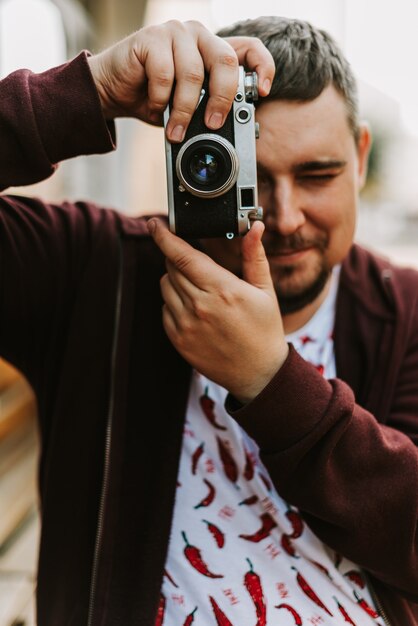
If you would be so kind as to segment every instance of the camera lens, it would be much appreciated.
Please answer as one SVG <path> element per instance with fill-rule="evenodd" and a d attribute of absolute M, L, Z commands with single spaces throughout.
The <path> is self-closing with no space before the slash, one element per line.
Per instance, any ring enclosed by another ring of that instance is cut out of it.
<path fill-rule="evenodd" d="M 195 180 L 196 183 L 203 185 L 210 185 L 219 178 L 220 169 L 222 169 L 222 163 L 219 162 L 219 157 L 208 150 L 197 150 L 191 157 L 189 163 L 189 169 L 191 177 Z"/>
<path fill-rule="evenodd" d="M 235 183 L 238 173 L 238 159 L 234 147 L 227 140 L 220 136 L 212 134 L 205 134 L 194 137 L 186 142 L 179 152 L 176 162 L 176 169 L 181 185 L 195 196 L 215 197 L 226 193 Z"/>

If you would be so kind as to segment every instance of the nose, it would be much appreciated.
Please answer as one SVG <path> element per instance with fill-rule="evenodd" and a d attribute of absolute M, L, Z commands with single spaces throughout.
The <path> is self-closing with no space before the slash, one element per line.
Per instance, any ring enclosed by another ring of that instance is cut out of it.
<path fill-rule="evenodd" d="M 293 234 L 304 224 L 306 220 L 304 212 L 300 202 L 299 194 L 290 180 L 284 180 L 276 181 L 270 188 L 268 197 L 261 198 L 264 211 L 266 231 L 276 232 L 285 237 Z"/>

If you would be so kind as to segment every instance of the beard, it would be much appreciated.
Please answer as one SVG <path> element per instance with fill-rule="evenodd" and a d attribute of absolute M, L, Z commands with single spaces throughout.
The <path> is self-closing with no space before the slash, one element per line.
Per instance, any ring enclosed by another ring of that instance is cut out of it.
<path fill-rule="evenodd" d="M 319 257 L 314 265 L 305 269 L 296 263 L 287 265 L 274 266 L 274 262 L 271 262 L 271 270 L 274 286 L 282 315 L 293 313 L 301 310 L 316 299 L 324 289 L 330 276 L 332 268 L 329 267 L 324 254 L 328 244 L 328 238 L 325 234 L 308 239 L 303 237 L 297 232 L 287 237 L 283 237 L 274 233 L 268 233 L 263 243 L 268 256 L 280 255 L 284 252 L 298 252 L 310 248 L 317 249 Z M 305 279 L 302 274 L 306 274 Z"/>
<path fill-rule="evenodd" d="M 332 270 L 323 268 L 319 273 L 313 282 L 312 282 L 299 292 L 291 293 L 281 290 L 280 285 L 275 283 L 274 285 L 280 308 L 282 315 L 287 315 L 301 310 L 306 306 L 311 303 L 320 295 L 328 281 Z M 288 269 L 292 272 L 292 268 Z"/>

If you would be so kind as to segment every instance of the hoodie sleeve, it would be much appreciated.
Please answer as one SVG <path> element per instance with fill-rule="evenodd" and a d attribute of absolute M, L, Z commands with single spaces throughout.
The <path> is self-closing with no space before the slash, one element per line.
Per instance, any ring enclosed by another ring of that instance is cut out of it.
<path fill-rule="evenodd" d="M 97 91 L 87 61 L 88 53 L 82 52 L 72 61 L 37 75 L 25 69 L 16 71 L 0 81 L 0 190 L 13 186 L 32 184 L 46 178 L 52 174 L 60 161 L 79 155 L 107 152 L 115 148 L 115 131 L 113 123 L 107 123 L 103 116 Z"/>
<path fill-rule="evenodd" d="M 418 450 L 414 443 L 418 430 L 418 401 L 416 384 L 418 373 L 418 315 L 411 335 L 407 354 L 400 369 L 388 424 L 381 424 L 374 415 L 358 404 L 350 387 L 340 379 L 326 380 L 291 348 L 287 361 L 263 391 L 248 405 L 239 407 L 230 396 L 226 401 L 230 413 L 259 445 L 262 460 L 267 468 L 278 492 L 288 501 L 298 507 L 314 533 L 330 548 L 352 560 L 382 582 L 406 597 L 418 601 Z"/>

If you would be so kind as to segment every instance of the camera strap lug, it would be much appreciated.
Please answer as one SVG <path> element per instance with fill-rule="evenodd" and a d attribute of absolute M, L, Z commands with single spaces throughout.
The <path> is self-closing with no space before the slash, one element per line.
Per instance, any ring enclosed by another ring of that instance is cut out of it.
<path fill-rule="evenodd" d="M 262 207 L 252 207 L 247 209 L 240 209 L 238 216 L 238 229 L 240 235 L 245 235 L 249 230 L 253 221 L 263 220 L 263 211 Z"/>

